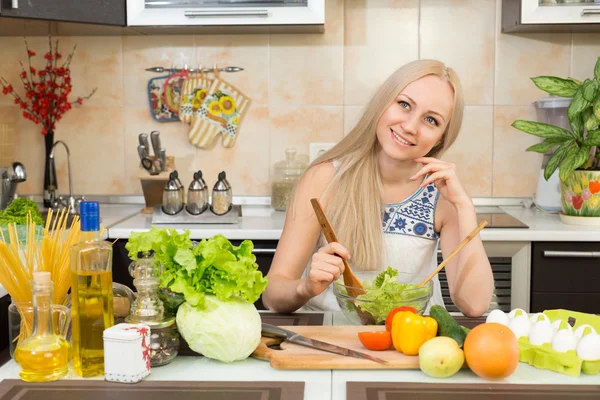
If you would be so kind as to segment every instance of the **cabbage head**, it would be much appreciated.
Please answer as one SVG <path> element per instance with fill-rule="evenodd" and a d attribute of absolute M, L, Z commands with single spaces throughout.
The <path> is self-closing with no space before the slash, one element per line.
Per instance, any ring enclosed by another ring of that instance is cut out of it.
<path fill-rule="evenodd" d="M 237 299 L 231 299 L 223 302 L 213 295 L 205 295 L 205 308 L 199 308 L 184 302 L 179 308 L 176 315 L 177 329 L 192 350 L 207 357 L 227 363 L 248 358 L 260 343 L 262 326 L 261 318 L 255 306 L 245 301 Z"/>

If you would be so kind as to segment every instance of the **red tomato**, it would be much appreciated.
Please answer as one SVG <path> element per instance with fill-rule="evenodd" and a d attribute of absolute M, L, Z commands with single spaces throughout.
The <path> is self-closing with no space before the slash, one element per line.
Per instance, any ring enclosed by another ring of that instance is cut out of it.
<path fill-rule="evenodd" d="M 393 343 L 392 342 L 391 332 L 387 331 L 377 331 L 373 332 L 358 332 L 359 339 L 364 346 L 370 350 L 386 350 L 391 348 Z"/>
<path fill-rule="evenodd" d="M 393 309 L 389 312 L 388 317 L 387 315 L 385 326 L 386 326 L 386 330 L 391 332 L 393 318 L 396 313 L 402 311 L 410 311 L 416 314 L 417 313 L 417 309 L 413 307 L 407 306 L 402 306 Z"/>

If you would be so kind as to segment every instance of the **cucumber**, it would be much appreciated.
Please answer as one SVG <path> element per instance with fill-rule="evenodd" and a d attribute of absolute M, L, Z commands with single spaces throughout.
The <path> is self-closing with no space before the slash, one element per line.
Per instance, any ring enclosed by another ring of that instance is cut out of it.
<path fill-rule="evenodd" d="M 430 316 L 436 320 L 438 324 L 437 336 L 445 336 L 453 339 L 462 347 L 467 334 L 463 328 L 449 313 L 444 307 L 437 305 L 433 305 L 430 309 Z"/>

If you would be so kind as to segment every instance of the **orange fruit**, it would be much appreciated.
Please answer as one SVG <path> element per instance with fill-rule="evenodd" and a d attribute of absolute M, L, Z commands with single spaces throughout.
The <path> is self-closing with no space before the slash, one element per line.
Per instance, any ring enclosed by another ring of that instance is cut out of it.
<path fill-rule="evenodd" d="M 463 348 L 467 365 L 475 374 L 485 379 L 495 380 L 496 379 L 502 379 L 511 375 L 517 369 L 520 354 L 518 341 L 515 335 L 508 327 L 498 323 L 490 323 L 479 324 L 469 332 L 464 342 Z"/>

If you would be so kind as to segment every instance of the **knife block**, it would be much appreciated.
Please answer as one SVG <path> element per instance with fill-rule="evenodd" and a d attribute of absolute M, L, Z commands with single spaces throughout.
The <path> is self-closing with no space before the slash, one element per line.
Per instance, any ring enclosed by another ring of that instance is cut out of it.
<path fill-rule="evenodd" d="M 165 169 L 157 175 L 152 175 L 142 166 L 140 161 L 139 167 L 138 178 L 140 179 L 146 207 L 141 212 L 145 214 L 152 214 L 156 205 L 162 204 L 162 195 L 164 187 L 168 181 L 170 173 L 175 170 L 175 158 L 172 156 L 166 156 L 166 162 Z M 149 158 L 155 159 L 154 155 Z"/>

